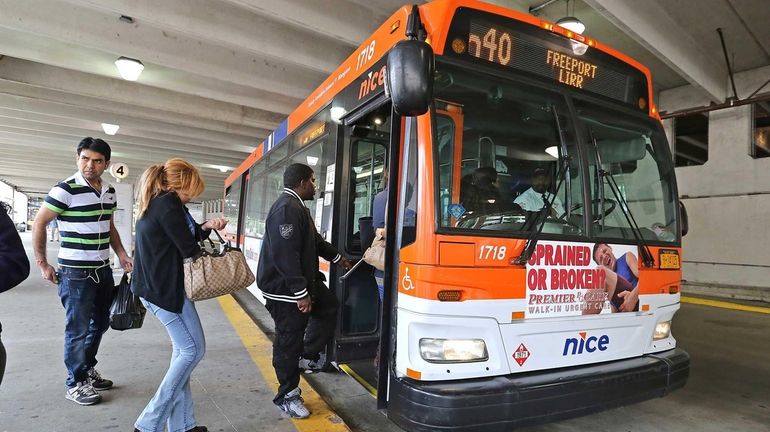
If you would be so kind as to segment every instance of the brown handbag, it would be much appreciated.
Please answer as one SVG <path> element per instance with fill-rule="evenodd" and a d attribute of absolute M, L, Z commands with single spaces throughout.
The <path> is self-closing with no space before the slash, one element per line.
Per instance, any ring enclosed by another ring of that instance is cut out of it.
<path fill-rule="evenodd" d="M 382 228 L 378 228 L 374 239 L 371 245 L 364 253 L 362 259 L 367 263 L 379 270 L 384 271 L 385 267 L 385 230 Z"/>
<path fill-rule="evenodd" d="M 221 251 L 213 246 L 213 242 L 209 241 L 214 251 L 205 250 L 203 240 L 201 244 L 201 253 L 195 257 L 184 259 L 184 284 L 187 297 L 193 301 L 198 301 L 229 294 L 249 286 L 255 281 L 255 277 L 248 265 L 244 255 L 239 248 L 232 246 L 229 242 L 225 242 L 216 230 L 212 230 L 224 245 Z"/>

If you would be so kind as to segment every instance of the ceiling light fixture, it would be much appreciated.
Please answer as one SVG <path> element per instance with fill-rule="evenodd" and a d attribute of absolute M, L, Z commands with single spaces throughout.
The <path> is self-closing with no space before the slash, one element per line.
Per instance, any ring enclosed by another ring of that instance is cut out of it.
<path fill-rule="evenodd" d="M 101 123 L 104 133 L 111 136 L 116 134 L 119 128 L 119 125 L 106 123 Z"/>
<path fill-rule="evenodd" d="M 342 118 L 346 113 L 346 111 L 344 107 L 338 106 L 333 106 L 330 111 L 330 116 L 332 121 L 339 124 L 340 123 Z"/>
<path fill-rule="evenodd" d="M 570 0 L 566 0 L 567 11 L 566 12 L 566 16 L 560 19 L 556 23 L 557 25 L 578 34 L 581 34 L 585 31 L 586 27 L 584 23 L 574 16 L 574 2 L 573 5 L 572 16 L 569 12 L 569 8 Z"/>
<path fill-rule="evenodd" d="M 136 81 L 142 72 L 144 67 L 141 61 L 134 59 L 122 56 L 116 60 L 115 64 L 122 78 L 129 81 Z"/>
<path fill-rule="evenodd" d="M 545 149 L 545 152 L 551 156 L 557 159 L 559 158 L 559 154 L 557 146 L 550 146 Z"/>
<path fill-rule="evenodd" d="M 228 167 L 225 166 L 221 166 L 218 168 L 220 172 L 224 173 L 228 171 Z"/>
<path fill-rule="evenodd" d="M 578 34 L 582 34 L 585 30 L 586 26 L 577 17 L 568 16 L 557 20 L 556 24 L 566 29 Z"/>

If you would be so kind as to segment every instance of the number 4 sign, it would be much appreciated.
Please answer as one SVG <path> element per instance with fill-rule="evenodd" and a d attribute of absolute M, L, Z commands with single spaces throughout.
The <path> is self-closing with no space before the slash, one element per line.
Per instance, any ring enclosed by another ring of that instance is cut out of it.
<path fill-rule="evenodd" d="M 125 179 L 127 176 L 128 178 L 129 170 L 128 166 L 124 163 L 117 162 L 110 165 L 110 174 L 117 179 Z"/>

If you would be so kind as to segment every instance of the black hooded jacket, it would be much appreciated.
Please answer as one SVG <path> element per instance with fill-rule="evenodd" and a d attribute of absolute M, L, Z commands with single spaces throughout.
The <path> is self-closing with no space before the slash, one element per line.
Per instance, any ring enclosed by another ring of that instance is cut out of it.
<path fill-rule="evenodd" d="M 336 248 L 324 240 L 317 231 L 309 212 L 297 193 L 290 189 L 286 189 L 271 207 L 266 220 L 266 228 L 259 257 L 257 283 L 265 298 L 276 301 L 295 302 L 309 294 L 313 296 L 319 273 L 319 256 L 336 263 L 341 257 Z"/>

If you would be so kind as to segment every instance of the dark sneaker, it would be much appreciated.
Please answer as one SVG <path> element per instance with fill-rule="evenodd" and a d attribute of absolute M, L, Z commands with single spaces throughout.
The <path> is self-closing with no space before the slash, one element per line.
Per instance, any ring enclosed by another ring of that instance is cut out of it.
<path fill-rule="evenodd" d="M 197 426 L 193 428 L 185 432 L 208 432 L 208 430 L 206 426 Z"/>
<path fill-rule="evenodd" d="M 88 381 L 84 381 L 79 383 L 74 387 L 68 389 L 65 397 L 80 405 L 92 405 L 101 402 L 102 398 L 94 389 Z"/>
<path fill-rule="evenodd" d="M 303 419 L 309 417 L 310 413 L 304 405 L 304 400 L 300 397 L 301 392 L 299 388 L 296 388 L 288 393 L 280 404 L 277 404 L 279 408 L 293 418 Z"/>
<path fill-rule="evenodd" d="M 95 368 L 88 369 L 88 381 L 92 386 L 95 390 L 100 391 L 107 390 L 113 387 L 113 381 L 103 378 L 100 374 Z"/>

